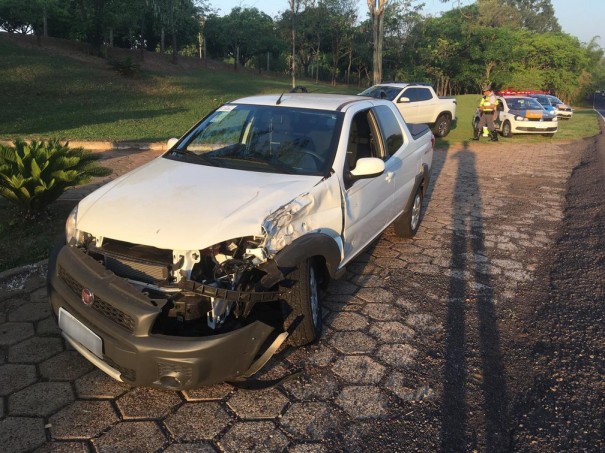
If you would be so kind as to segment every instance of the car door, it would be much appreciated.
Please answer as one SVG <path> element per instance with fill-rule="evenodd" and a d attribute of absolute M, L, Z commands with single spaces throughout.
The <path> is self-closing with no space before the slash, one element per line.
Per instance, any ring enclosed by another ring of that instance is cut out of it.
<path fill-rule="evenodd" d="M 433 102 L 432 95 L 429 89 L 424 87 L 409 87 L 404 89 L 398 100 L 397 105 L 403 117 L 407 123 L 419 123 L 426 122 L 426 119 L 421 112 L 430 112 L 430 106 Z M 410 102 L 402 102 L 401 98 L 408 98 Z"/>
<path fill-rule="evenodd" d="M 392 222 L 393 208 L 394 179 L 396 170 L 386 157 L 377 119 L 373 109 L 366 109 L 355 114 L 350 124 L 346 157 L 343 172 L 347 173 L 355 168 L 358 159 L 365 157 L 375 157 L 385 160 L 385 171 L 381 175 L 370 178 L 361 179 L 346 185 L 343 194 L 344 207 L 343 205 L 344 221 L 343 237 L 344 247 L 344 262 L 348 262 L 384 230 Z"/>
<path fill-rule="evenodd" d="M 417 174 L 419 174 L 422 161 L 421 153 L 425 151 L 410 145 L 411 138 L 404 133 L 400 120 L 389 107 L 382 105 L 373 109 L 379 124 L 383 143 L 386 154 L 385 167 L 393 176 L 393 197 L 392 210 L 390 214 L 391 222 L 401 214 L 413 191 Z"/>

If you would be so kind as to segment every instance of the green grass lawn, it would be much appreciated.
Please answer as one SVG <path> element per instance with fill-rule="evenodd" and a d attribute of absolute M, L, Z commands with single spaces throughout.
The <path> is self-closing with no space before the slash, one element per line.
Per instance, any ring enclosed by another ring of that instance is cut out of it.
<path fill-rule="evenodd" d="M 102 60 L 87 64 L 76 59 L 49 54 L 44 48 L 19 48 L 0 33 L 0 58 L 3 68 L 0 72 L 0 93 L 2 101 L 0 112 L 0 139 L 11 140 L 16 138 L 39 139 L 57 138 L 67 140 L 164 141 L 168 138 L 180 136 L 209 111 L 226 101 L 253 94 L 288 92 L 291 85 L 291 79 L 253 75 L 245 71 L 211 70 L 202 66 L 181 72 L 142 72 L 139 77 L 132 79 L 122 77 Z M 72 206 L 64 202 L 56 202 L 45 217 L 34 222 L 21 218 L 4 199 L 0 198 L 0 271 L 47 258 L 49 249 L 63 233 L 64 222 Z M 599 134 L 597 115 L 591 109 L 580 109 L 575 112 L 573 119 L 559 122 L 559 131 L 552 139 L 539 136 L 516 136 L 500 141 L 520 143 L 548 143 L 555 141 L 576 139 Z M 457 125 L 446 138 L 438 140 L 438 146 L 448 146 L 468 140 L 472 135 L 471 119 L 481 95 L 458 96 Z M 299 81 L 313 91 L 354 94 L 361 90 L 356 87 L 336 87 L 304 81 Z"/>
<path fill-rule="evenodd" d="M 46 54 L 43 49 L 24 49 L 5 39 L 0 35 L 0 60 L 3 66 L 0 76 L 3 104 L 0 110 L 0 139 L 10 140 L 17 137 L 45 139 L 161 141 L 181 135 L 209 111 L 229 100 L 253 94 L 288 92 L 291 86 L 291 79 L 260 76 L 253 77 L 247 72 L 209 70 L 203 66 L 176 74 L 142 72 L 138 78 L 125 78 L 114 71 L 100 59 L 96 65 L 89 65 L 70 58 Z M 312 91 L 356 93 L 357 88 L 337 87 L 300 81 Z"/>

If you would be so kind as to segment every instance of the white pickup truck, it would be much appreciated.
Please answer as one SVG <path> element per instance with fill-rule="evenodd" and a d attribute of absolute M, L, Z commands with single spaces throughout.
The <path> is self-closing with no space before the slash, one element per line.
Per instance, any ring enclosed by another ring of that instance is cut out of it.
<path fill-rule="evenodd" d="M 375 85 L 360 93 L 360 95 L 393 101 L 408 124 L 421 123 L 428 124 L 432 129 L 436 137 L 446 137 L 450 131 L 452 124 L 456 119 L 456 112 L 457 102 L 454 97 L 438 97 L 430 85 L 415 83 L 404 83 L 394 82 Z"/>
<path fill-rule="evenodd" d="M 297 347 L 317 340 L 323 328 L 319 286 L 343 275 L 348 264 L 392 223 L 398 236 L 412 237 L 420 225 L 422 202 L 430 181 L 434 137 L 426 125 L 408 127 L 392 102 L 347 95 L 297 94 L 255 96 L 230 102 L 210 113 L 180 139 L 171 139 L 168 152 L 93 192 L 79 203 L 66 222 L 66 244 L 59 244 L 49 260 L 48 284 L 50 303 L 64 337 L 80 353 L 111 376 L 128 384 L 181 389 L 224 381 L 245 381 L 261 368 L 284 341 Z"/>

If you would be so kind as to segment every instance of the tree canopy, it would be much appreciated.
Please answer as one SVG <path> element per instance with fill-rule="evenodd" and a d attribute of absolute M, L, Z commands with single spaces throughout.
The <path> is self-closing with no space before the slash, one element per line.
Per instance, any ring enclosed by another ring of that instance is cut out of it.
<path fill-rule="evenodd" d="M 380 21 L 368 10 L 365 17 L 359 15 L 361 0 L 290 0 L 283 2 L 283 12 L 274 18 L 256 8 L 237 7 L 220 17 L 207 0 L 0 0 L 0 28 L 11 33 L 32 33 L 87 42 L 93 50 L 108 46 L 163 52 L 171 50 L 174 54 L 202 56 L 202 47 L 208 57 L 259 70 L 268 69 L 295 77 L 366 86 L 375 80 L 374 68 L 379 68 L 381 80 L 422 81 L 432 83 L 440 94 L 475 93 L 487 81 L 499 88 L 548 90 L 570 101 L 602 88 L 605 81 L 604 53 L 594 39 L 586 44 L 561 30 L 550 0 L 477 0 L 473 3 L 445 0 L 453 8 L 439 17 L 423 14 L 423 3 L 419 0 L 366 1 L 367 7 L 384 5 Z M 382 66 L 376 66 L 375 43 L 377 30 L 382 35 Z"/>

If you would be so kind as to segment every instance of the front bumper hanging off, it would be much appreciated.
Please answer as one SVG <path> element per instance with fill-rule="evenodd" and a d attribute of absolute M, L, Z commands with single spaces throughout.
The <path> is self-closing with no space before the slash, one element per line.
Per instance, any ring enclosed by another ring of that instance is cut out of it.
<path fill-rule="evenodd" d="M 135 385 L 174 389 L 182 389 L 232 380 L 240 380 L 258 370 L 271 356 L 287 336 L 287 332 L 278 335 L 264 351 L 260 353 L 262 347 L 276 329 L 258 319 L 234 331 L 202 337 L 188 337 L 153 334 L 152 327 L 162 308 L 158 303 L 137 290 L 133 286 L 75 247 L 64 246 L 51 256 L 49 263 L 48 282 L 49 298 L 54 314 L 62 318 L 60 326 L 66 339 L 83 355 L 98 367 L 116 379 Z M 84 304 L 82 295 L 84 290 L 94 294 L 94 301 L 89 305 Z M 246 295 L 237 291 L 237 296 L 246 300 Z M 251 296 L 250 300 L 256 301 L 257 296 Z"/>

